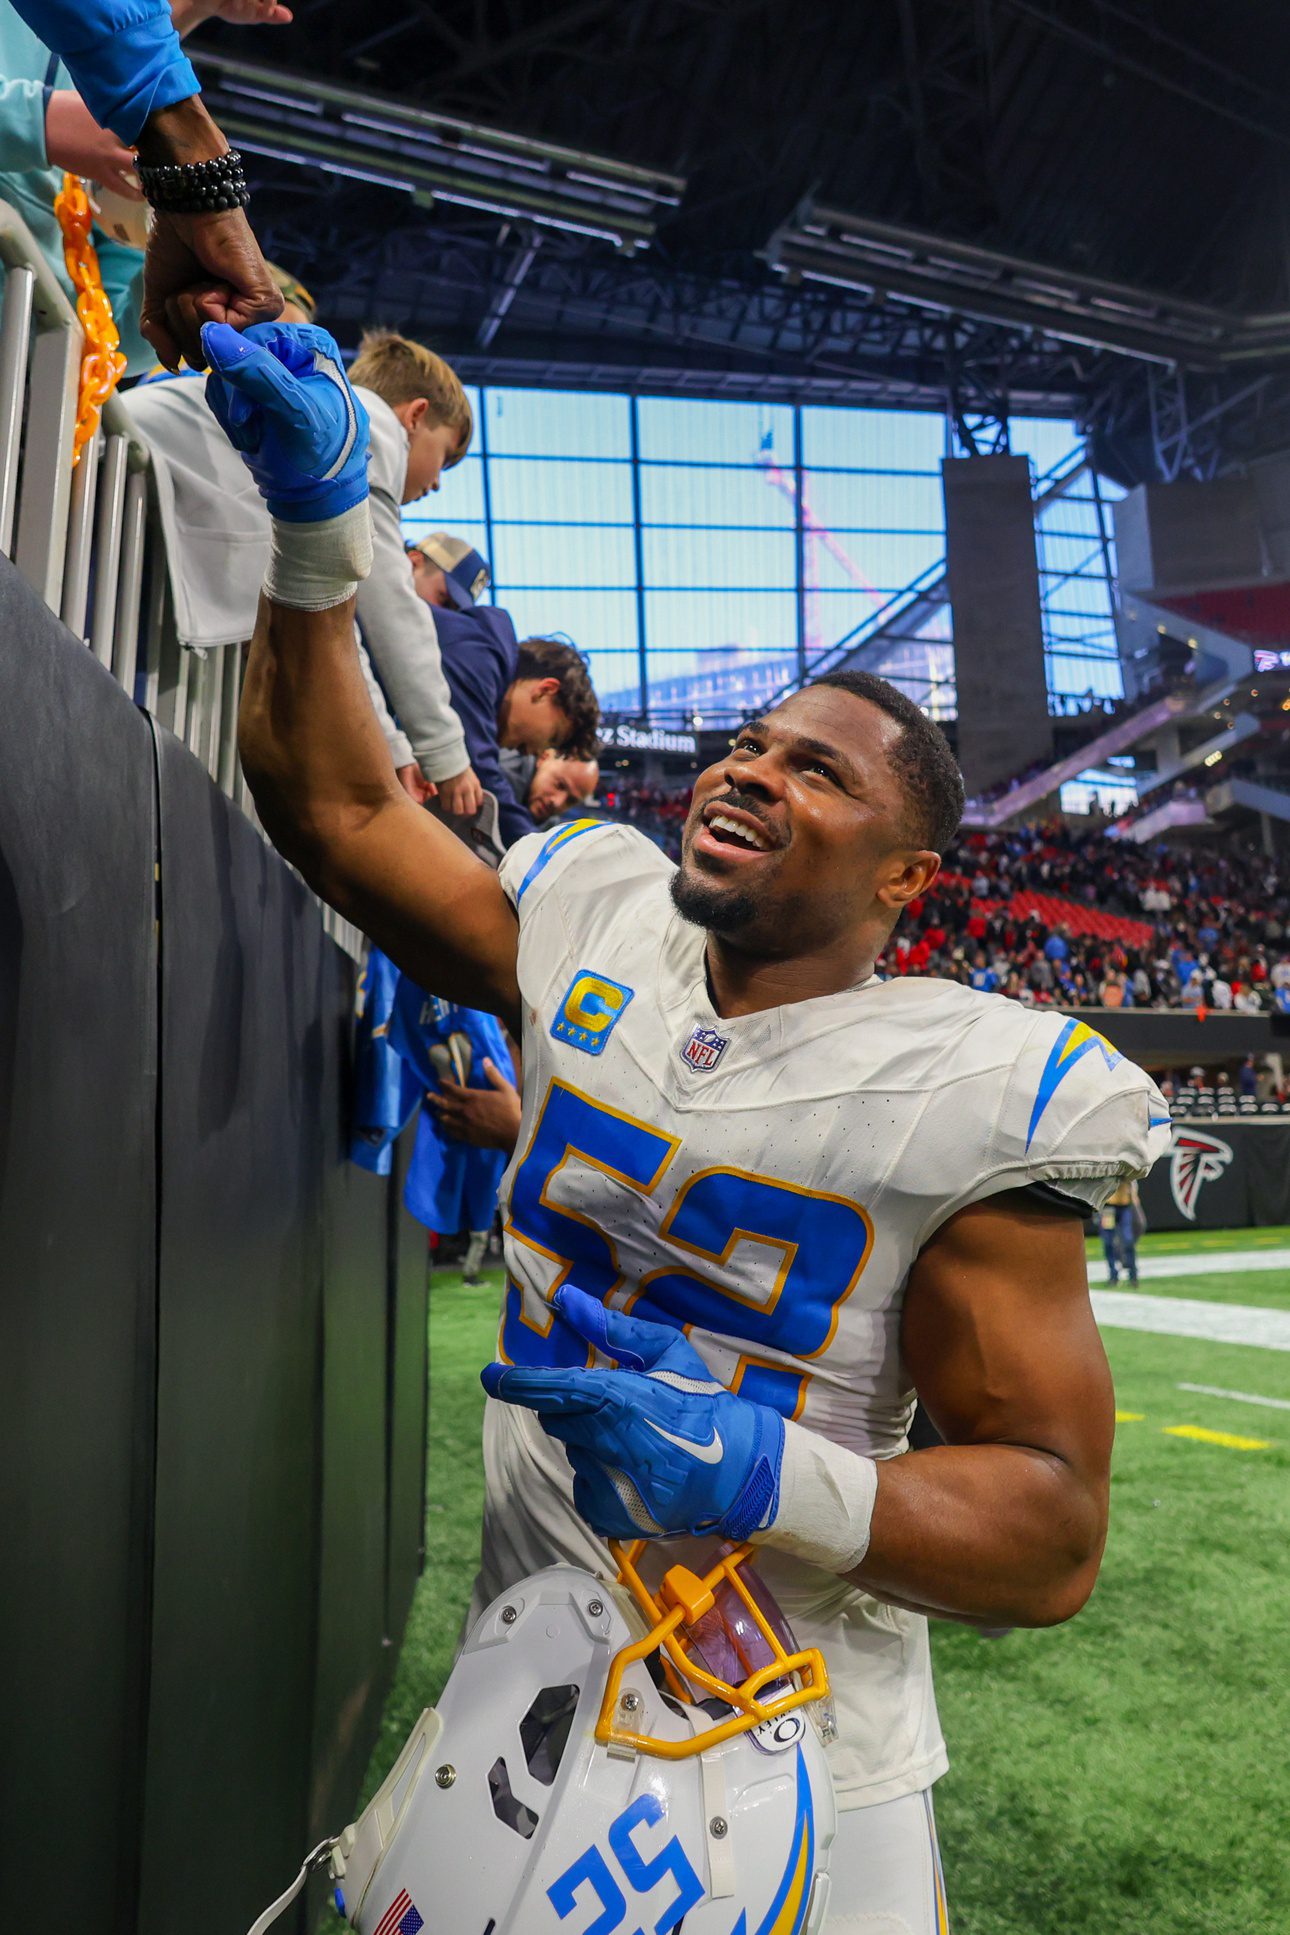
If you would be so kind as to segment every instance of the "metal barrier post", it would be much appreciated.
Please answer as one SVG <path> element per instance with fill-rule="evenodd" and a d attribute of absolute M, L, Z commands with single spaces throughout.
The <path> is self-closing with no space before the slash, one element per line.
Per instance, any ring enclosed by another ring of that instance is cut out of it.
<path fill-rule="evenodd" d="M 160 679 L 169 597 L 168 575 L 163 547 L 159 539 L 152 546 L 149 562 L 149 575 L 144 636 L 144 681 L 143 704 L 145 709 L 160 720 L 162 716 L 159 703 Z"/>
<path fill-rule="evenodd" d="M 95 575 L 91 643 L 96 658 L 107 668 L 112 662 L 120 563 L 128 448 L 125 437 L 112 433 L 107 439 L 100 485 L 95 547 Z"/>
<path fill-rule="evenodd" d="M 76 418 L 83 333 L 73 315 L 71 325 L 56 317 L 50 327 L 42 315 L 31 360 L 30 395 L 19 497 L 16 566 L 53 611 L 61 607 L 72 477 L 72 434 Z"/>
<path fill-rule="evenodd" d="M 103 440 L 100 430 L 85 448 L 72 477 L 67 545 L 60 614 L 65 625 L 77 636 L 87 638 L 86 619 L 95 514 Z"/>
<path fill-rule="evenodd" d="M 11 555 L 15 517 L 22 423 L 36 272 L 28 265 L 22 263 L 8 267 L 3 298 L 3 316 L 0 322 L 0 552 Z"/>
<path fill-rule="evenodd" d="M 147 512 L 147 471 L 135 469 L 126 481 L 112 672 L 129 698 L 133 699 L 138 653 L 141 617 L 141 594 Z"/>
<path fill-rule="evenodd" d="M 221 726 L 218 743 L 218 763 L 216 778 L 221 791 L 231 800 L 237 797 L 236 791 L 238 767 L 237 744 L 237 720 L 240 696 L 242 661 L 242 648 L 236 644 L 224 648 L 222 655 L 222 693 Z"/>

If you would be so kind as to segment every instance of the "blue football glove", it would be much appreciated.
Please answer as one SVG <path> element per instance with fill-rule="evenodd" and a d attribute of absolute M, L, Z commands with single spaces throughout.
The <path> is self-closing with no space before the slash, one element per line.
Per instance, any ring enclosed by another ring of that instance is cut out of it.
<path fill-rule="evenodd" d="M 731 1393 L 714 1378 L 683 1334 L 672 1327 L 617 1313 L 568 1283 L 556 1292 L 553 1309 L 579 1336 L 622 1366 L 617 1369 L 536 1369 L 490 1364 L 481 1375 L 488 1395 L 533 1409 L 546 1432 L 563 1443 L 574 1473 L 574 1506 L 597 1534 L 617 1539 L 718 1533 L 737 1542 L 772 1523 L 777 1506 L 786 1427 L 778 1412 Z"/>
<path fill-rule="evenodd" d="M 337 344 L 328 332 L 310 325 L 258 324 L 240 333 L 224 323 L 206 323 L 201 341 L 212 370 L 205 389 L 208 404 L 235 447 L 241 452 L 273 517 L 291 523 L 312 523 L 339 516 L 368 497 L 369 418 L 345 377 Z"/>

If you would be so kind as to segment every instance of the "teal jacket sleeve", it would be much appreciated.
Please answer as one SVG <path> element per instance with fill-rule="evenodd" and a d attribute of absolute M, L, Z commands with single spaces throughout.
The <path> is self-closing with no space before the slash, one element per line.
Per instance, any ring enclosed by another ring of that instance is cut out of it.
<path fill-rule="evenodd" d="M 156 353 L 142 336 L 139 325 L 142 302 L 143 256 L 141 252 L 103 236 L 96 231 L 94 238 L 104 287 L 111 303 L 123 351 L 127 358 L 126 376 L 133 377 L 146 373 L 157 364 Z"/>
<path fill-rule="evenodd" d="M 182 52 L 167 0 L 14 0 L 15 10 L 39 38 L 62 59 L 95 120 L 126 144 L 135 142 L 149 113 L 200 92 L 194 69 Z"/>
<path fill-rule="evenodd" d="M 0 79 L 0 172 L 17 174 L 41 170 L 48 166 L 45 143 L 46 90 L 40 81 L 25 79 Z"/>

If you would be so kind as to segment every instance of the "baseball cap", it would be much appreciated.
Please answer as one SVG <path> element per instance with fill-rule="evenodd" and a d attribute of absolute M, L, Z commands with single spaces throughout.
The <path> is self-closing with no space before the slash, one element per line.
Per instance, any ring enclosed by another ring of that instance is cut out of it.
<path fill-rule="evenodd" d="M 433 564 L 444 572 L 449 598 L 458 609 L 470 610 L 491 583 L 491 574 L 486 560 L 462 539 L 441 530 L 429 534 L 407 548 L 419 551 Z"/>

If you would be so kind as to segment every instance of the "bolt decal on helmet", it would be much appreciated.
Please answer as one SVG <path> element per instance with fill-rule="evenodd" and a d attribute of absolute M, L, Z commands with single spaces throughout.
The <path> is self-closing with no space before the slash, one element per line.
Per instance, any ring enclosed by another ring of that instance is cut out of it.
<path fill-rule="evenodd" d="M 358 1820 L 309 1859 L 329 1862 L 341 1910 L 362 1935 L 568 1935 L 590 1929 L 693 1935 L 818 1935 L 828 1910 L 828 1855 L 836 1827 L 835 1802 L 823 1746 L 831 1728 L 827 1676 L 819 1652 L 799 1649 L 743 1547 L 719 1549 L 706 1571 L 673 1566 L 653 1592 L 642 1577 L 642 1543 L 613 1550 L 619 1581 L 613 1587 L 574 1566 L 556 1565 L 513 1586 L 482 1613 L 465 1642 L 436 1709 L 424 1712 L 384 1784 Z M 254 1927 L 258 1935 L 295 1895 L 288 1893 Z"/>

